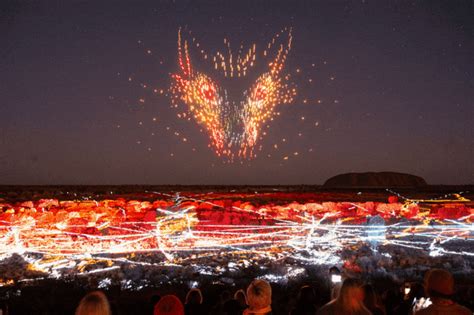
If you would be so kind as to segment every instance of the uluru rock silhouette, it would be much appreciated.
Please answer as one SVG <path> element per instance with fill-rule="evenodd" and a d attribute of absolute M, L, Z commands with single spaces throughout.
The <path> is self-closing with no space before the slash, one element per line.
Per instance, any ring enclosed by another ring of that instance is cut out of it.
<path fill-rule="evenodd" d="M 421 177 L 415 175 L 395 172 L 366 172 L 362 173 L 348 173 L 337 175 L 328 179 L 323 186 L 327 187 L 341 188 L 350 187 L 419 187 L 427 185 L 426 181 Z"/>

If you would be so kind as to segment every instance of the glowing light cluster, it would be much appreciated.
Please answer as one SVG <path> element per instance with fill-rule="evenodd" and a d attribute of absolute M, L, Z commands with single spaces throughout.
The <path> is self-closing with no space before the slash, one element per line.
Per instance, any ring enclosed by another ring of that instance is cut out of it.
<path fill-rule="evenodd" d="M 291 103 L 296 93 L 296 89 L 289 84 L 290 75 L 282 75 L 286 59 L 291 48 L 292 36 L 291 29 L 285 28 L 272 39 L 260 55 L 265 68 L 248 90 L 243 91 L 242 98 L 239 102 L 230 99 L 228 91 L 210 76 L 202 71 L 196 70 L 191 61 L 190 52 L 190 43 L 187 39 L 183 39 L 181 29 L 178 33 L 178 60 L 180 72 L 172 75 L 172 85 L 170 90 L 174 107 L 178 108 L 178 104 L 184 103 L 186 107 L 183 113 L 179 113 L 178 117 L 190 120 L 192 116 L 198 124 L 204 127 L 210 138 L 210 144 L 218 156 L 227 156 L 231 161 L 234 157 L 247 158 L 255 157 L 255 149 L 259 140 L 264 136 L 262 128 L 268 121 L 273 119 L 277 105 Z M 213 58 L 214 69 L 222 73 L 224 78 L 239 78 L 248 76 L 250 69 L 255 67 L 260 60 L 256 44 L 252 44 L 244 55 L 242 44 L 237 55 L 232 52 L 229 41 L 225 39 L 228 57 L 218 51 Z M 202 49 L 196 39 L 192 38 L 192 43 L 203 59 L 208 59 L 209 54 Z M 284 38 L 284 43 L 279 39 Z"/>
<path fill-rule="evenodd" d="M 43 200 L 18 204 L 0 204 L 4 210 L 0 217 L 0 258 L 4 259 L 16 253 L 30 259 L 33 269 L 51 273 L 69 269 L 79 274 L 92 272 L 85 267 L 102 260 L 107 262 L 105 270 L 116 267 L 114 262 L 127 262 L 133 264 L 148 264 L 130 258 L 137 253 L 157 253 L 163 257 L 152 265 L 182 264 L 209 258 L 217 252 L 223 255 L 261 257 L 269 259 L 293 258 L 304 263 L 317 264 L 337 263 L 341 261 L 340 254 L 344 248 L 369 244 L 376 251 L 388 246 L 408 248 L 427 252 L 430 256 L 451 255 L 462 255 L 474 257 L 472 244 L 474 233 L 474 209 L 468 205 L 469 200 L 461 198 L 457 200 L 429 205 L 410 200 L 404 203 L 342 202 L 270 203 L 254 205 L 250 202 L 229 200 L 229 195 L 218 196 L 214 195 L 202 196 L 198 199 L 191 195 L 184 197 L 177 195 L 156 200 L 152 202 L 120 199 L 97 201 L 69 201 Z M 36 255 L 34 260 L 27 257 L 32 254 Z M 377 218 L 374 225 L 370 218 Z"/>

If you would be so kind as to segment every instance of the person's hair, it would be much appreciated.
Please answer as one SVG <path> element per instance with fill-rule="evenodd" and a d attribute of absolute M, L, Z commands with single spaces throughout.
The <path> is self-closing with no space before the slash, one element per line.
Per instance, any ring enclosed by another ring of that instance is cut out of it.
<path fill-rule="evenodd" d="M 251 283 L 247 289 L 247 302 L 250 308 L 255 309 L 261 309 L 271 305 L 271 296 L 272 292 L 270 284 L 266 280 L 256 279 Z"/>
<path fill-rule="evenodd" d="M 201 290 L 197 288 L 192 288 L 194 289 L 189 290 L 186 296 L 185 303 L 186 304 L 202 304 L 203 302 L 203 298 Z"/>
<path fill-rule="evenodd" d="M 238 301 L 240 305 L 245 306 L 243 305 L 247 305 L 247 298 L 244 290 L 240 289 L 241 290 L 236 291 L 234 295 L 234 299 Z"/>
<path fill-rule="evenodd" d="M 110 305 L 104 293 L 100 291 L 94 291 L 87 294 L 83 297 L 75 311 L 75 315 L 111 315 Z"/>
<path fill-rule="evenodd" d="M 184 315 L 184 307 L 182 303 L 179 299 L 179 298 L 174 295 L 165 295 L 165 296 L 161 298 L 154 308 L 154 315 Z"/>
<path fill-rule="evenodd" d="M 377 305 L 377 299 L 375 291 L 371 284 L 366 284 L 363 286 L 364 294 L 364 298 L 363 302 L 366 307 L 370 309 L 376 307 Z"/>
<path fill-rule="evenodd" d="M 364 297 L 364 291 L 362 287 L 363 284 L 360 280 L 352 278 L 348 278 L 344 280 L 340 289 L 339 294 L 335 301 L 338 309 L 343 313 L 349 313 L 358 311 L 364 309 L 366 309 L 363 303 Z"/>
<path fill-rule="evenodd" d="M 453 277 L 451 273 L 445 270 L 441 269 L 430 269 L 425 275 L 424 281 L 425 283 L 425 288 L 427 295 L 433 298 L 439 298 L 450 299 L 454 293 L 454 281 Z"/>

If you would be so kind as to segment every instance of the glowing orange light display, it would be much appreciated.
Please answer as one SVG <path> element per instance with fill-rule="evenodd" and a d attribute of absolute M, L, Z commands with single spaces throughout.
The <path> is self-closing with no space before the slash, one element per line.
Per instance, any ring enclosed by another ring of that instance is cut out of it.
<path fill-rule="evenodd" d="M 208 59 L 209 54 L 202 49 L 194 37 L 192 40 L 183 39 L 181 29 L 178 33 L 178 61 L 180 72 L 172 75 L 172 85 L 171 90 L 174 104 L 182 103 L 186 104 L 186 110 L 208 133 L 211 145 L 218 156 L 225 156 L 232 160 L 235 156 L 242 158 L 251 158 L 255 156 L 255 149 L 259 139 L 263 136 L 262 126 L 275 115 L 275 109 L 278 105 L 291 103 L 296 93 L 296 89 L 289 84 L 289 75 L 283 76 L 282 73 L 285 62 L 291 48 L 292 38 L 291 28 L 285 28 L 272 39 L 261 53 L 261 59 L 257 58 L 258 52 L 255 43 L 244 53 L 242 45 L 237 56 L 233 53 L 228 40 L 224 39 L 227 50 L 227 56 L 223 53 L 217 52 L 212 59 L 215 70 L 226 78 L 242 78 L 248 76 L 251 69 L 256 67 L 258 62 L 267 62 L 265 68 L 251 87 L 243 92 L 241 102 L 236 102 L 229 99 L 227 90 L 220 85 L 207 74 L 201 71 L 196 70 L 191 62 L 190 51 L 191 42 L 204 60 Z M 180 118 L 188 115 L 179 114 Z"/>

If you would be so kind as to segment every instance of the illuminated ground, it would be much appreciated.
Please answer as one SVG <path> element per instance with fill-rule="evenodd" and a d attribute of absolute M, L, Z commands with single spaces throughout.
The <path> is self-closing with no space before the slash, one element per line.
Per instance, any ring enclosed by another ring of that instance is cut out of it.
<path fill-rule="evenodd" d="M 308 276 L 312 268 L 329 265 L 343 266 L 348 273 L 371 272 L 383 270 L 405 273 L 435 265 L 449 264 L 452 268 L 469 271 L 474 265 L 474 208 L 469 195 L 449 194 L 435 200 L 431 194 L 415 194 L 417 198 L 407 199 L 392 192 L 285 192 L 268 188 L 263 192 L 236 191 L 222 192 L 165 192 L 144 191 L 131 194 L 92 194 L 73 192 L 56 193 L 56 198 L 24 200 L 3 199 L 0 203 L 0 270 L 2 287 L 50 279 L 67 279 L 77 277 L 95 277 L 99 279 L 97 286 L 105 287 L 117 282 L 126 288 L 140 288 L 153 282 L 194 281 L 202 278 L 219 279 L 225 281 L 261 274 L 273 281 L 285 282 L 292 278 Z"/>

